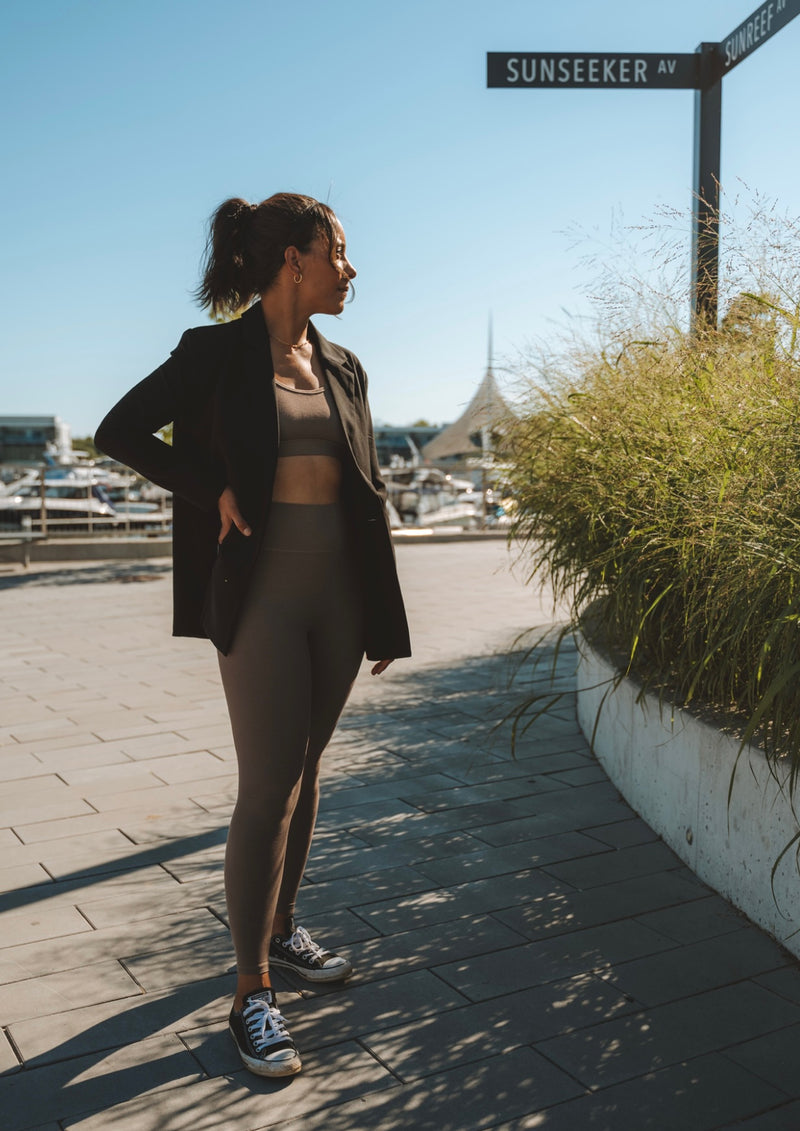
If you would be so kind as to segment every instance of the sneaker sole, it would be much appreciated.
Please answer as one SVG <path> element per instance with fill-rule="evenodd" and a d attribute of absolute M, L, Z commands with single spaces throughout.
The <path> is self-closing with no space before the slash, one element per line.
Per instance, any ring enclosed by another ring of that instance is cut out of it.
<path fill-rule="evenodd" d="M 291 971 L 311 982 L 324 983 L 348 980 L 354 973 L 353 965 L 328 971 L 321 969 L 317 970 L 313 969 L 308 970 L 280 957 L 270 955 L 269 962 L 271 966 L 277 966 Z"/>
<path fill-rule="evenodd" d="M 274 1065 L 259 1059 L 253 1058 L 242 1052 L 231 1030 L 231 1035 L 243 1065 L 252 1073 L 264 1077 L 283 1077 L 297 1074 L 302 1069 L 302 1061 L 297 1053 L 291 1060 L 275 1063 Z"/>

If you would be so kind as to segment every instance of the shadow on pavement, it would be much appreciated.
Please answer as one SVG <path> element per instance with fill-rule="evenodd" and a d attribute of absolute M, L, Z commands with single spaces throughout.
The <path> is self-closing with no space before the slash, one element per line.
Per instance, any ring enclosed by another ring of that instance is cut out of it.
<path fill-rule="evenodd" d="M 49 569 L 33 569 L 9 575 L 0 574 L 0 591 L 24 588 L 65 586 L 117 582 L 134 582 L 155 580 L 172 573 L 172 564 L 167 562 L 127 561 L 105 562 L 95 565 L 60 567 Z"/>
<path fill-rule="evenodd" d="M 242 1070 L 223 1027 L 231 985 L 230 971 L 165 990 L 92 1007 L 109 1015 L 80 1030 L 80 1008 L 63 1012 L 63 1003 L 54 1003 L 54 1014 L 16 1023 L 36 1027 L 43 1051 L 4 1079 L 4 1126 L 11 1131 L 105 1111 L 130 1102 L 122 1123 L 149 1131 L 239 1125 L 245 1128 L 275 1124 L 269 1105 L 262 1109 L 263 1121 L 254 1120 L 254 1104 L 264 1095 L 284 1113 L 279 1123 L 307 1113 L 315 1126 L 347 1127 L 349 1100 L 366 1103 L 364 1127 L 462 1129 L 463 1108 L 452 1108 L 451 1079 L 423 1080 L 402 1089 L 405 1102 L 395 1108 L 399 1080 L 366 1057 L 355 1036 L 348 1038 L 347 1030 L 309 1061 L 309 1070 L 293 1081 L 263 1081 Z M 329 753 L 335 774 L 343 773 L 342 785 L 330 781 L 331 790 L 402 776 L 437 773 L 450 756 L 456 766 L 511 758 L 508 733 L 510 712 L 535 682 L 547 683 L 552 663 L 531 670 L 520 650 L 472 657 L 398 674 L 349 706 Z M 0 895 L 0 911 L 20 910 L 57 895 L 85 891 L 113 876 L 192 855 L 225 843 L 227 820 L 217 828 L 145 846 L 89 875 L 84 868 L 55 881 Z M 169 571 L 169 565 L 105 566 L 2 580 L 0 584 L 64 584 L 158 577 Z M 517 1050 L 502 1060 L 514 1077 L 501 1085 L 510 1088 L 510 1110 L 524 1111 L 542 1066 L 526 1051 Z M 496 1090 L 498 1065 L 486 1060 L 465 1070 L 460 1086 L 475 1097 Z M 370 900 L 392 899 L 391 868 L 370 875 Z M 377 998 L 370 1028 L 377 1031 L 399 1023 L 403 1017 L 395 1012 L 383 1013 Z M 203 1081 L 202 1093 L 184 1086 Z M 186 945 L 186 939 L 174 938 L 176 949 Z M 497 1096 L 498 1111 L 505 1111 L 502 1095 Z M 154 915 L 161 896 L 153 894 Z M 304 1099 L 295 1112 L 294 1096 Z M 419 1100 L 413 1124 L 407 1122 Z M 118 1121 L 110 1112 L 109 1127 Z"/>
<path fill-rule="evenodd" d="M 205 832 L 175 840 L 165 839 L 161 842 L 106 863 L 94 874 L 85 866 L 54 881 L 24 887 L 0 894 L 0 913 L 16 911 L 57 895 L 62 896 L 71 892 L 84 891 L 95 884 L 104 882 L 119 872 L 127 872 L 184 857 L 225 843 L 227 835 L 227 824 Z"/>

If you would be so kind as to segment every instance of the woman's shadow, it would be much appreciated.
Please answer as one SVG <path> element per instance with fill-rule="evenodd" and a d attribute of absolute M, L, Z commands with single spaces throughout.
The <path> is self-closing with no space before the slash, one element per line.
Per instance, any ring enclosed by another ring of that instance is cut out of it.
<path fill-rule="evenodd" d="M 167 918 L 156 949 L 145 942 L 138 954 L 162 954 L 201 939 L 212 960 L 218 955 L 221 974 L 208 978 L 195 978 L 176 988 L 67 1009 L 57 1000 L 50 1015 L 37 1015 L 5 1026 L 8 1039 L 21 1064 L 2 1075 L 3 1131 L 19 1131 L 98 1112 L 162 1089 L 236 1073 L 238 1087 L 246 1081 L 248 1089 L 272 1093 L 286 1087 L 286 1081 L 261 1081 L 244 1071 L 226 1029 L 234 976 L 230 938 L 218 912 L 208 906 L 208 925 L 200 936 L 188 910 L 185 931 L 174 917 Z M 131 872 L 164 860 L 188 856 L 225 843 L 226 829 L 221 827 L 135 852 L 115 863 L 120 871 Z M 59 895 L 82 892 L 109 878 L 108 871 L 91 875 L 71 874 L 53 884 L 41 884 L 0 895 L 0 912 L 18 911 Z M 168 900 L 161 910 L 153 904 L 153 918 L 157 928 L 159 915 L 169 916 Z M 204 905 L 202 893 L 190 909 L 193 914 Z M 86 1013 L 102 1018 L 86 1025 Z M 231 1096 L 225 1103 L 229 1118 Z"/>

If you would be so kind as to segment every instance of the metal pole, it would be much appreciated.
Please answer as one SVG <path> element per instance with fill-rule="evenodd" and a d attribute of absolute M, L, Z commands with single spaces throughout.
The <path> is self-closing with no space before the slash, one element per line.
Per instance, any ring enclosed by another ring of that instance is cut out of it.
<path fill-rule="evenodd" d="M 487 465 L 490 447 L 489 440 L 489 429 L 485 424 L 481 429 L 481 510 L 480 529 L 486 529 L 487 523 L 487 492 L 488 488 L 487 479 Z"/>
<path fill-rule="evenodd" d="M 718 314 L 720 161 L 722 85 L 722 64 L 717 43 L 701 43 L 697 49 L 700 56 L 700 87 L 695 94 L 694 156 L 691 288 L 692 292 L 692 326 L 696 332 L 702 325 L 716 327 Z"/>
<path fill-rule="evenodd" d="M 46 468 L 42 467 L 40 471 L 40 530 L 43 535 L 47 535 L 47 522 L 46 499 Z"/>
<path fill-rule="evenodd" d="M 24 568 L 28 570 L 30 563 L 30 556 L 32 532 L 32 518 L 28 515 L 24 515 L 21 520 L 22 526 L 23 545 L 22 554 L 22 563 Z"/>

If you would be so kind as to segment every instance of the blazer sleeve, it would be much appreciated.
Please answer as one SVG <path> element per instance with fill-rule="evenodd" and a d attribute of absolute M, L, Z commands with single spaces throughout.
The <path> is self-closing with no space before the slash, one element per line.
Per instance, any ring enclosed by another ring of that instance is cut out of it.
<path fill-rule="evenodd" d="M 370 475 L 371 481 L 385 508 L 388 495 L 385 483 L 381 475 L 379 462 L 374 437 L 374 429 L 368 397 L 368 379 L 366 373 L 358 360 L 354 357 L 355 366 L 361 386 L 364 408 L 368 444 L 370 456 Z"/>
<path fill-rule="evenodd" d="M 100 450 L 157 484 L 206 511 L 216 510 L 218 498 L 226 486 L 226 474 L 221 462 L 214 459 L 211 450 L 186 437 L 179 438 L 175 429 L 173 445 L 169 445 L 153 434 L 170 423 L 198 415 L 201 401 L 210 397 L 208 367 L 192 360 L 192 331 L 187 331 L 166 361 L 125 395 L 104 418 L 96 432 L 95 443 Z"/>

